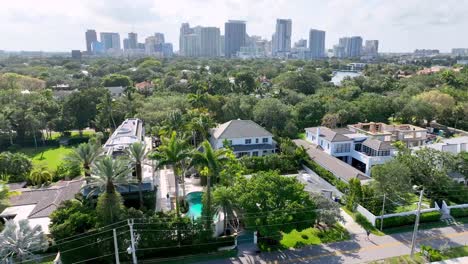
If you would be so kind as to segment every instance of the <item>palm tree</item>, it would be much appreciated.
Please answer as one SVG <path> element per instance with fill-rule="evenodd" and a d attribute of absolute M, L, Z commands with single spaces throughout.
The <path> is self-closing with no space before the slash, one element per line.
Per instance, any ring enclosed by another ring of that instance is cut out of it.
<path fill-rule="evenodd" d="M 78 163 L 82 165 L 85 175 L 87 182 L 91 175 L 91 169 L 90 171 L 91 166 L 98 156 L 102 153 L 102 149 L 97 145 L 88 143 L 82 143 L 71 152 L 66 158 L 68 160 L 72 162 Z"/>
<path fill-rule="evenodd" d="M 136 143 L 131 144 L 127 150 L 127 153 L 131 160 L 134 166 L 139 187 L 139 192 L 140 207 L 141 209 L 144 205 L 143 201 L 142 186 L 142 165 L 147 156 L 148 153 L 146 149 L 146 145 L 142 143 L 138 142 L 134 142 Z"/>
<path fill-rule="evenodd" d="M 44 167 L 41 167 L 37 168 L 30 172 L 29 179 L 33 185 L 40 185 L 47 182 L 52 181 L 53 176 L 51 172 L 49 171 Z"/>
<path fill-rule="evenodd" d="M 11 220 L 6 222 L 4 230 L 0 234 L 0 259 L 5 262 L 15 259 L 22 263 L 24 260 L 33 259 L 34 255 L 33 253 L 46 250 L 48 246 L 48 241 L 41 228 L 41 226 L 37 225 L 33 228 L 31 228 L 27 219 L 23 219 L 16 223 Z"/>
<path fill-rule="evenodd" d="M 176 191 L 176 211 L 178 217 L 180 215 L 179 200 L 178 196 L 179 194 L 178 180 L 181 169 L 181 163 L 184 159 L 188 158 L 190 154 L 188 150 L 187 145 L 185 140 L 177 136 L 177 132 L 173 131 L 170 138 L 162 137 L 162 145 L 158 147 L 158 151 L 152 154 L 152 158 L 158 161 L 159 166 L 172 165 L 174 172 L 174 178 Z"/>
<path fill-rule="evenodd" d="M 128 160 L 122 159 L 114 159 L 110 156 L 105 156 L 104 158 L 96 160 L 93 164 L 92 169 L 92 176 L 90 176 L 89 182 L 88 186 L 92 187 L 94 191 L 104 191 L 108 194 L 112 194 L 116 192 L 115 184 L 127 184 L 131 181 L 129 176 L 132 172 L 132 168 L 129 164 Z"/>
<path fill-rule="evenodd" d="M 105 225 L 113 223 L 119 220 L 123 210 L 123 203 L 121 195 L 116 189 L 116 185 L 121 184 L 127 184 L 131 181 L 130 176 L 133 169 L 127 160 L 123 159 L 114 159 L 110 156 L 106 156 L 103 158 L 95 161 L 92 167 L 92 175 L 88 186 L 92 188 L 88 196 L 100 192 L 96 208 L 100 224 Z"/>
<path fill-rule="evenodd" d="M 202 141 L 207 140 L 209 136 L 210 128 L 214 127 L 214 122 L 212 118 L 209 115 L 205 114 L 201 114 L 201 115 L 194 117 L 190 122 L 189 126 L 195 133 L 196 136 L 197 134 L 202 137 Z M 196 139 L 197 138 L 195 135 L 194 140 L 194 144 L 196 145 L 197 144 Z"/>
<path fill-rule="evenodd" d="M 209 142 L 205 140 L 201 145 L 203 152 L 195 151 L 192 155 L 192 165 L 198 167 L 201 172 L 205 175 L 207 179 L 206 206 L 206 210 L 204 210 L 206 213 L 207 225 L 209 225 L 209 222 L 212 216 L 211 207 L 211 188 L 212 182 L 216 182 L 216 180 L 222 168 L 221 162 L 227 160 L 227 152 L 225 149 L 213 150 Z"/>
<path fill-rule="evenodd" d="M 229 223 L 232 227 L 231 221 L 235 220 L 235 212 L 236 208 L 235 201 L 236 198 L 234 193 L 229 187 L 221 186 L 216 188 L 213 192 L 213 204 L 217 212 L 223 211 L 224 219 L 224 231 L 225 235 Z"/>

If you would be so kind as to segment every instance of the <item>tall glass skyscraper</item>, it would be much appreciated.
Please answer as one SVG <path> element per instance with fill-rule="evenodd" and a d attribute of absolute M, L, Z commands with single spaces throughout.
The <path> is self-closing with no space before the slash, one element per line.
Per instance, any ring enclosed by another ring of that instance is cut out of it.
<path fill-rule="evenodd" d="M 225 23 L 225 57 L 230 58 L 236 56 L 237 52 L 239 52 L 241 47 L 245 46 L 246 40 L 246 25 L 245 21 L 231 20 Z"/>
<path fill-rule="evenodd" d="M 326 57 L 325 50 L 325 31 L 323 31 L 315 29 L 311 29 L 309 33 L 309 49 L 311 53 L 311 58 L 315 59 L 319 58 L 323 58 Z"/>

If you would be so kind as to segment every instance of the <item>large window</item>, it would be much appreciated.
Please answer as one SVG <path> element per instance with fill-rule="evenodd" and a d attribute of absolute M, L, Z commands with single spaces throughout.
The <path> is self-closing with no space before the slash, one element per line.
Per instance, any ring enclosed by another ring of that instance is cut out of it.
<path fill-rule="evenodd" d="M 251 144 L 251 139 L 245 139 L 245 144 Z"/>
<path fill-rule="evenodd" d="M 337 153 L 343 153 L 350 152 L 351 144 L 349 143 L 343 143 L 345 144 L 341 143 L 343 144 L 335 144 L 335 148 L 334 152 Z"/>
<path fill-rule="evenodd" d="M 255 141 L 256 144 L 260 143 L 259 142 L 259 138 L 256 138 Z"/>
<path fill-rule="evenodd" d="M 268 141 L 268 138 L 263 138 L 262 141 L 262 143 L 268 143 L 269 139 Z"/>

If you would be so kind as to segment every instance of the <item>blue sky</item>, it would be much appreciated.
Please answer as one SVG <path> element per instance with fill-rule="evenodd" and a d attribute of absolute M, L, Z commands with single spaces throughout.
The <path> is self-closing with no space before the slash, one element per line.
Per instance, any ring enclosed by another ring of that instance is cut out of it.
<path fill-rule="evenodd" d="M 122 39 L 129 31 L 138 32 L 140 43 L 147 36 L 159 31 L 166 35 L 166 41 L 172 42 L 177 50 L 180 23 L 189 22 L 192 26 L 199 25 L 220 27 L 223 33 L 224 22 L 229 19 L 241 19 L 247 21 L 247 31 L 249 35 L 259 35 L 270 39 L 274 30 L 276 18 L 291 18 L 293 22 L 293 41 L 308 37 L 309 28 L 326 30 L 326 45 L 328 49 L 342 36 L 360 35 L 365 39 L 380 39 L 380 51 L 411 51 L 417 48 L 436 48 L 446 52 L 455 47 L 468 47 L 468 2 L 456 0 L 323 0 L 143 0 L 2 0 L 0 11 L 0 50 L 26 50 L 67 51 L 73 49 L 85 49 L 84 33 L 89 27 L 98 31 L 119 32 Z"/>

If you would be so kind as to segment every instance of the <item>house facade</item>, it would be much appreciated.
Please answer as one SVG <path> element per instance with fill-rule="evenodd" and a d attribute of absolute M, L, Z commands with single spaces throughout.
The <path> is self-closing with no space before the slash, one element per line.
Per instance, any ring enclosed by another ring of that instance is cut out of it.
<path fill-rule="evenodd" d="M 352 125 L 348 125 L 348 129 L 353 132 L 363 134 L 380 141 L 389 142 L 401 141 L 401 142 L 405 143 L 408 148 L 413 147 L 421 146 L 425 145 L 427 137 L 427 129 L 408 124 L 390 125 L 383 123 L 368 122 L 370 123 L 360 123 Z"/>
<path fill-rule="evenodd" d="M 211 136 L 209 141 L 214 149 L 219 149 L 224 148 L 226 144 L 230 146 L 237 157 L 248 156 L 262 156 L 274 153 L 276 152 L 276 143 L 273 139 L 273 135 L 261 126 L 250 120 L 232 120 L 218 126 L 210 131 Z"/>
<path fill-rule="evenodd" d="M 331 129 L 322 126 L 320 127 L 305 128 L 306 136 L 306 140 L 320 147 L 324 152 L 341 160 L 351 165 L 369 176 L 371 169 L 374 165 L 382 164 L 393 158 L 395 150 L 390 142 L 382 141 L 373 138 L 365 134 L 355 132 L 347 128 Z"/>

